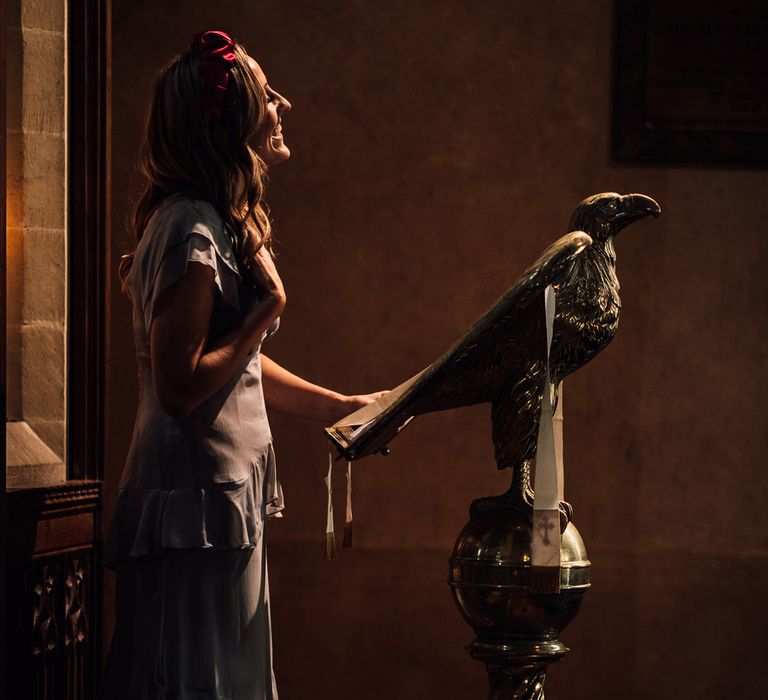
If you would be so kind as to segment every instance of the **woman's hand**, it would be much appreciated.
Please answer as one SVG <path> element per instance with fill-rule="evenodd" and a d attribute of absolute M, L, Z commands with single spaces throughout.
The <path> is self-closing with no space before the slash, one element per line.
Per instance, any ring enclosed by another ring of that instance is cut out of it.
<path fill-rule="evenodd" d="M 338 417 L 341 418 L 377 400 L 388 392 L 388 390 L 368 394 L 347 396 L 343 398 L 346 411 L 347 412 Z"/>
<path fill-rule="evenodd" d="M 260 298 L 269 297 L 279 301 L 281 310 L 285 303 L 286 297 L 282 281 L 277 271 L 273 258 L 266 247 L 262 246 L 253 258 L 247 270 L 252 285 Z"/>
<path fill-rule="evenodd" d="M 358 395 L 340 396 L 336 406 L 334 408 L 331 415 L 332 422 L 335 422 L 375 401 L 388 392 L 388 390 L 368 394 Z"/>

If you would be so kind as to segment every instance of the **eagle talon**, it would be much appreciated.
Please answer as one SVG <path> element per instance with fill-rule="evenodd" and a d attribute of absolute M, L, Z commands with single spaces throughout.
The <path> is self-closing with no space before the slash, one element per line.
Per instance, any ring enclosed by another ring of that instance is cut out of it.
<path fill-rule="evenodd" d="M 533 510 L 534 502 L 534 493 L 532 489 L 527 486 L 523 491 L 522 495 L 524 503 L 527 505 Z"/>
<path fill-rule="evenodd" d="M 568 524 L 572 521 L 573 517 L 573 508 L 571 504 L 562 500 L 559 505 L 560 523 L 561 534 L 564 532 Z"/>

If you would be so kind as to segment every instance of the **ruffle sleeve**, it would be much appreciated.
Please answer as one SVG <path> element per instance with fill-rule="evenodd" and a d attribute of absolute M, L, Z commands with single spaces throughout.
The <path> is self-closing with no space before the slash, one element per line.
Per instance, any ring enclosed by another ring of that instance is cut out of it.
<path fill-rule="evenodd" d="M 157 300 L 165 290 L 184 276 L 190 262 L 202 263 L 214 269 L 215 282 L 223 301 L 240 313 L 240 285 L 241 275 L 236 262 L 234 252 L 225 232 L 223 222 L 210 205 L 203 202 L 194 202 L 192 206 L 168 206 L 151 220 L 144 235 L 148 242 L 138 265 L 138 283 L 146 333 L 148 337 L 151 322 L 154 317 Z"/>

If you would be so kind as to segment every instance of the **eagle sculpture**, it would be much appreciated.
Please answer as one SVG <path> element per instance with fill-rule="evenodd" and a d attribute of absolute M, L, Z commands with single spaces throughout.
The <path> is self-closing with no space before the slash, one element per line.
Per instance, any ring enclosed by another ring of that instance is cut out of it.
<path fill-rule="evenodd" d="M 594 357 L 611 341 L 618 325 L 620 306 L 614 239 L 625 226 L 650 215 L 658 217 L 661 209 L 654 199 L 641 194 L 600 193 L 582 201 L 571 216 L 568 233 L 550 246 L 510 289 L 472 328 L 431 366 L 378 401 L 325 430 L 342 455 L 350 460 L 387 450 L 387 445 L 410 420 L 419 414 L 487 402 L 491 403 L 492 435 L 498 469 L 515 469 L 513 488 L 531 504 L 529 481 L 530 465 L 535 456 L 544 381 L 546 350 L 543 290 L 552 284 L 557 298 L 549 373 L 555 385 Z M 563 503 L 564 517 L 569 518 L 568 505 Z"/>

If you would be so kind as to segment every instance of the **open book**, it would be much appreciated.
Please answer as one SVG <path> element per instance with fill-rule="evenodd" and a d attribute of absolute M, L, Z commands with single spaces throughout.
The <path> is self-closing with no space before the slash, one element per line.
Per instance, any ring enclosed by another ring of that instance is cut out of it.
<path fill-rule="evenodd" d="M 325 429 L 326 435 L 336 445 L 341 457 L 351 460 L 386 451 L 388 443 L 418 414 L 491 401 L 497 391 L 514 378 L 514 372 L 519 363 L 506 361 L 531 352 L 530 334 L 543 332 L 543 317 L 540 306 L 530 302 L 542 298 L 543 290 L 550 284 L 556 287 L 569 271 L 578 255 L 591 243 L 591 238 L 583 232 L 572 232 L 559 239 L 542 253 L 540 257 L 490 309 L 458 340 L 432 364 L 374 402 L 365 406 Z"/>

